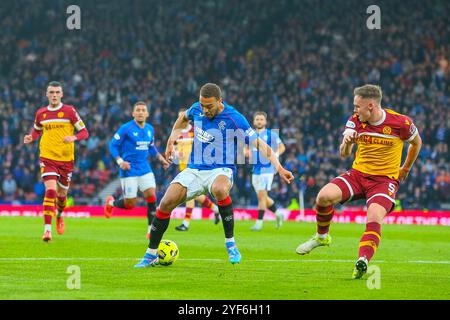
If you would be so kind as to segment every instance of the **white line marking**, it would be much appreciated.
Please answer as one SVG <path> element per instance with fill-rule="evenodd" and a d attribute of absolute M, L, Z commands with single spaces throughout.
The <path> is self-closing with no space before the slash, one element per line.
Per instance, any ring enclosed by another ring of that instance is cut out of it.
<path fill-rule="evenodd" d="M 140 258 L 96 258 L 78 257 L 70 258 L 44 257 L 40 258 L 34 257 L 30 257 L 26 258 L 0 258 L 0 261 L 129 261 L 140 260 Z M 296 263 L 300 262 L 311 263 L 327 263 L 331 262 L 338 263 L 352 263 L 356 260 L 349 260 L 331 259 L 327 260 L 323 259 L 314 260 L 296 259 L 285 260 L 267 259 L 254 259 L 252 260 L 243 260 L 250 262 L 267 262 L 274 263 L 272 262 L 285 263 Z M 374 260 L 373 263 L 395 263 L 418 264 L 450 264 L 450 261 L 431 261 L 426 260 L 406 261 L 394 261 L 378 260 Z M 220 262 L 227 261 L 224 259 L 190 258 L 180 258 L 179 260 L 185 261 L 214 262 Z"/>

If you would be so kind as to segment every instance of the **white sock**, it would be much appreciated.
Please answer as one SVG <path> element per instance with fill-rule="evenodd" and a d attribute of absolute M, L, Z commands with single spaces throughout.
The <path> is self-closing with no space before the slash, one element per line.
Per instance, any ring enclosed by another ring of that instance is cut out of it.
<path fill-rule="evenodd" d="M 262 226 L 263 224 L 263 220 L 261 219 L 260 221 L 259 219 L 257 220 L 256 221 L 255 225 L 258 226 Z"/>
<path fill-rule="evenodd" d="M 146 253 L 153 255 L 157 255 L 157 249 L 152 249 L 148 248 L 146 251 Z"/>
<path fill-rule="evenodd" d="M 108 204 L 111 206 L 114 206 L 114 201 L 116 200 L 110 200 Z"/>
<path fill-rule="evenodd" d="M 278 217 L 279 216 L 281 215 L 282 216 L 283 215 L 282 212 L 278 211 L 280 210 L 278 208 L 275 213 Z"/>
<path fill-rule="evenodd" d="M 322 234 L 317 233 L 317 236 L 321 239 L 326 239 L 326 236 L 327 238 L 328 233 Z"/>
<path fill-rule="evenodd" d="M 213 204 L 212 210 L 216 213 L 219 213 L 219 210 L 217 205 Z"/>
<path fill-rule="evenodd" d="M 148 233 L 150 233 L 151 229 L 151 225 L 148 225 Z"/>
<path fill-rule="evenodd" d="M 52 225 L 50 224 L 45 224 L 44 230 L 46 231 L 50 231 L 51 233 L 52 229 Z"/>
<path fill-rule="evenodd" d="M 182 224 L 186 227 L 188 228 L 190 223 L 190 220 L 184 220 Z"/>
<path fill-rule="evenodd" d="M 225 238 L 225 243 L 232 242 L 234 243 L 235 241 L 234 237 L 230 238 Z"/>

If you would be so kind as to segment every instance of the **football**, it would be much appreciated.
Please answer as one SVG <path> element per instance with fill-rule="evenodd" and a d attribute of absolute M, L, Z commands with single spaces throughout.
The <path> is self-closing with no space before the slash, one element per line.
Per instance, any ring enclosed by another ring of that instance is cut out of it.
<path fill-rule="evenodd" d="M 173 264 L 177 259 L 179 255 L 179 250 L 175 242 L 174 242 L 170 240 L 161 240 L 161 241 L 158 247 L 159 263 L 160 265 L 167 266 Z"/>

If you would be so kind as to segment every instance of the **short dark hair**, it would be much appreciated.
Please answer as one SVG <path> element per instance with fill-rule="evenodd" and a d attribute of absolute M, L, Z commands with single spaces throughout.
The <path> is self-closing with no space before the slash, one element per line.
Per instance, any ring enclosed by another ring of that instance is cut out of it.
<path fill-rule="evenodd" d="M 253 118 L 254 120 L 257 116 L 261 115 L 264 116 L 267 121 L 267 113 L 263 111 L 256 111 L 254 114 Z"/>
<path fill-rule="evenodd" d="M 51 86 L 52 87 L 61 87 L 63 90 L 63 86 L 61 82 L 56 81 L 52 81 L 48 83 L 47 88 Z"/>
<path fill-rule="evenodd" d="M 133 112 L 137 106 L 142 105 L 146 106 L 147 108 L 147 104 L 143 101 L 137 101 L 133 106 Z"/>
<path fill-rule="evenodd" d="M 221 90 L 219 86 L 213 83 L 208 83 L 204 85 L 203 85 L 200 90 L 200 96 L 205 97 L 203 98 L 208 98 L 215 97 L 218 101 L 222 96 Z"/>
<path fill-rule="evenodd" d="M 370 84 L 366 84 L 366 85 L 359 87 L 355 88 L 354 91 L 354 95 L 362 97 L 364 99 L 372 99 L 376 100 L 378 104 L 380 104 L 382 99 L 382 91 L 380 86 Z"/>

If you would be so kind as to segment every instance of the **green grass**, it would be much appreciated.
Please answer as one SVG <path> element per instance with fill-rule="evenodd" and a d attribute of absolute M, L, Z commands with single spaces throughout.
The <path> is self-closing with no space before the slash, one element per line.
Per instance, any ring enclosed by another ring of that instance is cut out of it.
<path fill-rule="evenodd" d="M 62 237 L 53 232 L 53 241 L 47 244 L 41 241 L 43 226 L 42 218 L 17 218 L 1 217 L 0 225 L 0 299 L 208 299 L 258 299 L 281 300 L 318 299 L 450 299 L 450 231 L 449 227 L 390 225 L 383 226 L 381 246 L 371 263 L 379 267 L 381 272 L 381 288 L 369 290 L 367 286 L 367 275 L 361 280 L 350 280 L 357 253 L 359 240 L 364 229 L 364 225 L 332 224 L 333 243 L 330 247 L 317 249 L 308 256 L 299 256 L 294 252 L 298 244 L 308 239 L 315 231 L 315 224 L 290 222 L 285 223 L 282 229 L 276 230 L 273 222 L 266 220 L 263 231 L 254 233 L 249 230 L 253 221 L 236 221 L 236 241 L 243 257 L 240 265 L 231 265 L 227 260 L 222 227 L 209 221 L 192 221 L 189 232 L 178 232 L 173 229 L 180 221 L 172 220 L 164 238 L 173 240 L 179 245 L 180 257 L 173 266 L 134 270 L 133 266 L 142 257 L 147 246 L 145 220 L 119 218 L 107 220 L 98 218 L 82 219 L 66 219 L 66 232 Z M 81 273 L 81 289 L 69 290 L 66 285 L 68 277 L 67 268 L 72 265 L 80 266 Z"/>

